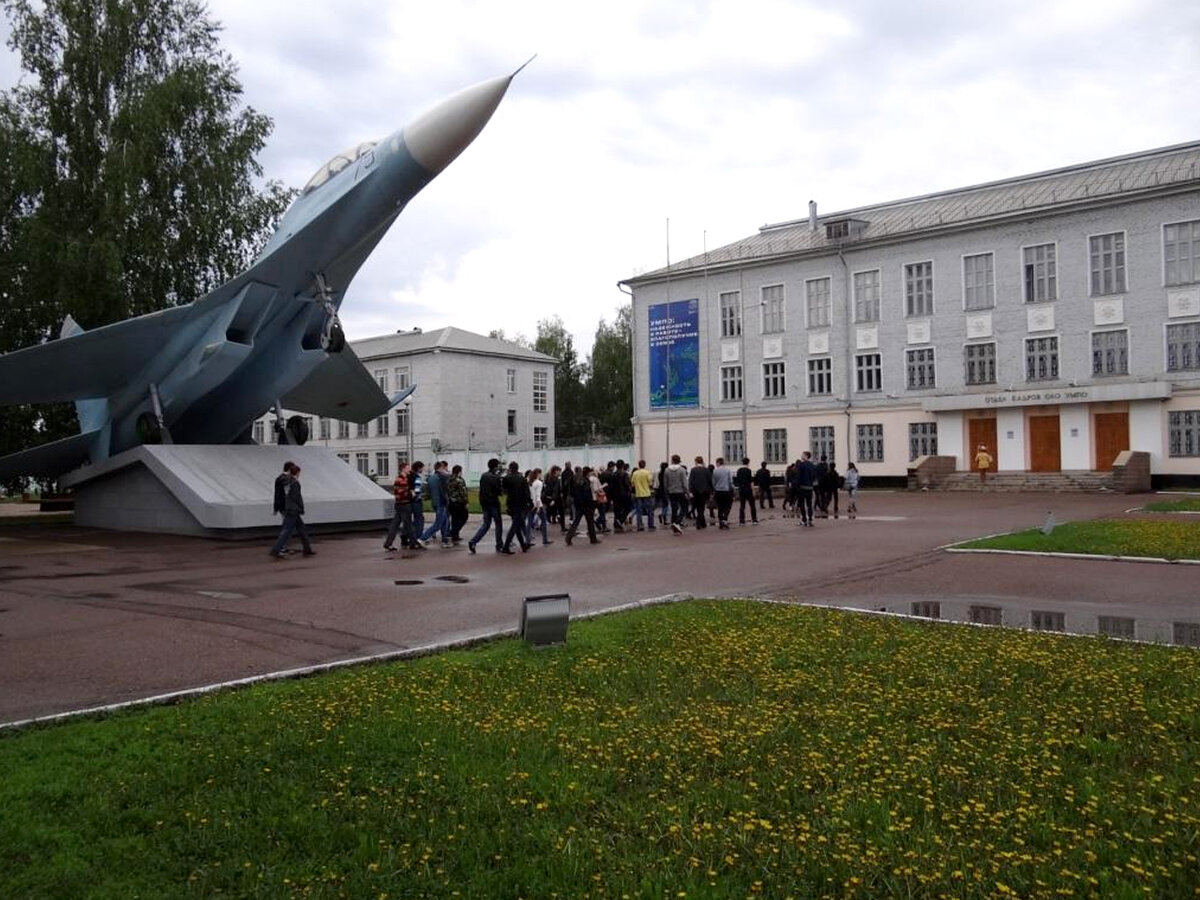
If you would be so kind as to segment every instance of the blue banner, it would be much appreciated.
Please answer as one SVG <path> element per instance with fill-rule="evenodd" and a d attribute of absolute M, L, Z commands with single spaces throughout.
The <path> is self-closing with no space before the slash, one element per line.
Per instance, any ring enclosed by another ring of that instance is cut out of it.
<path fill-rule="evenodd" d="M 651 409 L 674 408 L 695 408 L 699 406 L 699 299 L 690 299 L 649 306 L 648 310 L 649 328 L 649 388 Z"/>

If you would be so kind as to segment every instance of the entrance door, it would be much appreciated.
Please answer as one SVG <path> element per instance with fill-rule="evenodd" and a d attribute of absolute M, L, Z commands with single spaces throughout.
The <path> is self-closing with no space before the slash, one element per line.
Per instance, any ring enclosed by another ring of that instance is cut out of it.
<path fill-rule="evenodd" d="M 1116 413 L 1098 413 L 1094 416 L 1096 441 L 1096 470 L 1110 470 L 1118 454 L 1129 448 L 1129 416 L 1127 411 Z"/>
<path fill-rule="evenodd" d="M 1030 439 L 1030 471 L 1039 472 L 1053 472 L 1061 470 L 1060 437 L 1060 421 L 1058 415 L 1038 415 L 1029 417 L 1028 424 Z"/>
<path fill-rule="evenodd" d="M 989 455 L 993 458 L 992 471 L 998 469 L 997 458 L 997 432 L 996 419 L 992 418 L 980 419 L 969 419 L 969 445 L 966 450 L 970 470 L 977 471 L 976 461 L 976 455 L 981 444 L 986 445 Z"/>

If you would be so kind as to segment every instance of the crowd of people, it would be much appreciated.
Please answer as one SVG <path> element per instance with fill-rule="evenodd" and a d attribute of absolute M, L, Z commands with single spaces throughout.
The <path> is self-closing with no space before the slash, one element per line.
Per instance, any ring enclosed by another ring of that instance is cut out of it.
<path fill-rule="evenodd" d="M 745 457 L 737 469 L 719 457 L 708 465 L 699 455 L 688 468 L 677 454 L 651 471 L 642 460 L 633 468 L 622 459 L 601 468 L 553 465 L 546 473 L 540 467 L 523 471 L 515 460 L 506 466 L 493 457 L 479 480 L 478 498 L 483 520 L 465 539 L 462 531 L 469 518 L 469 492 L 461 467 L 439 460 L 428 474 L 424 463 L 400 464 L 392 486 L 394 511 L 382 547 L 391 553 L 402 547 L 426 550 L 432 542 L 450 548 L 465 541 L 471 555 L 491 533 L 496 553 L 508 555 L 527 551 L 537 542 L 552 544 L 552 526 L 569 547 L 583 529 L 590 543 L 600 543 L 600 534 L 668 528 L 678 535 L 687 527 L 729 529 L 736 499 L 739 526 L 758 525 L 758 511 L 775 508 L 774 479 L 765 461 L 754 471 Z M 800 525 L 813 528 L 815 518 L 841 517 L 839 493 L 847 492 L 847 518 L 856 518 L 859 473 L 852 462 L 843 476 L 824 456 L 815 463 L 808 451 L 786 469 L 783 481 L 782 515 L 800 519 Z M 280 560 L 291 533 L 299 533 L 306 553 L 312 553 L 302 522 L 303 504 L 299 489 L 299 468 L 289 461 L 276 483 L 276 512 L 284 514 L 284 524 L 271 555 Z M 432 520 L 426 525 L 426 511 L 432 511 Z"/>

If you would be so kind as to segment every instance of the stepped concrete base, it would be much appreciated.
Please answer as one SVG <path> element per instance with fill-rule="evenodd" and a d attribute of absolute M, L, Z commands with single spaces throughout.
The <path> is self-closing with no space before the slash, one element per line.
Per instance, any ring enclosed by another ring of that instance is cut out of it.
<path fill-rule="evenodd" d="M 392 495 L 339 459 L 335 454 L 321 447 L 233 445 L 157 445 L 137 447 L 92 466 L 85 466 L 60 479 L 61 485 L 75 490 L 75 523 L 103 529 L 228 537 L 248 536 L 278 527 L 281 519 L 272 512 L 274 481 L 287 459 L 302 467 L 301 481 L 306 508 L 305 522 L 312 525 L 360 526 L 385 522 L 391 517 Z"/>
<path fill-rule="evenodd" d="M 1002 472 L 989 473 L 986 482 L 980 482 L 978 472 L 954 472 L 939 478 L 935 483 L 928 485 L 930 490 L 980 492 L 1103 492 L 1113 490 L 1111 474 L 1105 472 L 1082 470 L 1066 470 L 1052 473 L 1036 472 Z"/>

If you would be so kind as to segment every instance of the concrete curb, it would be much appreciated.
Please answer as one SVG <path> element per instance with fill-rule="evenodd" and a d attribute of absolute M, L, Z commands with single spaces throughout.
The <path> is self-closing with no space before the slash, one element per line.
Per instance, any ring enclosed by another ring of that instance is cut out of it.
<path fill-rule="evenodd" d="M 345 668 L 419 658 L 447 651 L 468 648 L 504 638 L 518 636 L 518 627 L 511 627 L 441 642 L 431 643 L 399 650 L 283 670 L 120 702 L 9 722 L 0 723 L 0 731 L 13 731 L 37 725 L 53 724 L 76 718 L 99 717 L 125 710 L 171 704 L 208 694 L 236 689 L 261 683 L 296 679 L 323 674 Z M 631 602 L 612 607 L 572 616 L 571 621 L 582 621 L 612 614 L 694 599 L 692 594 L 676 593 Z"/>
<path fill-rule="evenodd" d="M 947 546 L 940 548 L 947 552 L 968 554 L 969 553 L 1048 557 L 1057 558 L 1166 564 L 1200 565 L 1200 560 L 1194 559 L 1178 559 L 1174 560 L 1163 558 L 1076 553 L 998 549 L 970 548 L 961 548 L 953 546 Z"/>

